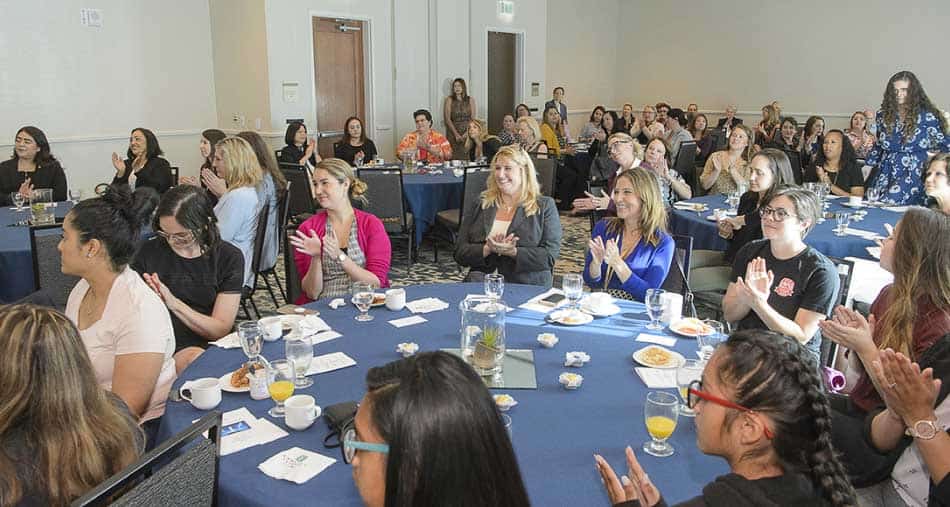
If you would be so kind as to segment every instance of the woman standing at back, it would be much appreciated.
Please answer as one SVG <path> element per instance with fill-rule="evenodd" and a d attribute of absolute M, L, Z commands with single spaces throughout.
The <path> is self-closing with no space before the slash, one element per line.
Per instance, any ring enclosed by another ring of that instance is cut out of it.
<path fill-rule="evenodd" d="M 460 77 L 452 81 L 452 93 L 445 98 L 443 106 L 444 118 L 446 126 L 446 133 L 452 147 L 454 160 L 468 160 L 468 154 L 465 145 L 469 126 L 472 119 L 476 117 L 477 110 L 474 98 L 468 95 L 466 81 Z"/>

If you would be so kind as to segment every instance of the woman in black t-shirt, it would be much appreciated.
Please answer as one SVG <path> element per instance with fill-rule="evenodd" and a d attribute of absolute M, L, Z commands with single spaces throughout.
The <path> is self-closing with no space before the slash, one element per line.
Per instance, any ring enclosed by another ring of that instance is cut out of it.
<path fill-rule="evenodd" d="M 365 130 L 362 120 L 354 116 L 347 119 L 345 123 L 344 134 L 343 138 L 338 142 L 334 144 L 334 157 L 345 161 L 354 167 L 358 167 L 357 159 L 361 159 L 362 163 L 366 163 L 374 159 L 378 153 L 377 149 L 373 141 L 366 137 Z"/>
<path fill-rule="evenodd" d="M 161 298 L 169 310 L 176 338 L 175 368 L 179 374 L 212 342 L 230 333 L 233 327 L 241 297 L 244 276 L 243 257 L 240 250 L 220 238 L 215 214 L 205 191 L 192 185 L 182 185 L 171 188 L 161 199 L 152 226 L 157 235 L 142 245 L 131 265 Z"/>
<path fill-rule="evenodd" d="M 821 182 L 829 185 L 832 194 L 845 197 L 852 196 L 864 197 L 864 179 L 852 145 L 842 131 L 836 129 L 828 132 L 824 137 L 821 150 L 818 154 L 815 162 L 807 167 L 804 172 L 804 182 Z"/>
<path fill-rule="evenodd" d="M 785 187 L 775 191 L 768 204 L 760 208 L 763 239 L 751 242 L 739 250 L 734 260 L 731 279 L 722 303 L 723 314 L 728 322 L 738 322 L 738 329 L 769 329 L 792 337 L 810 349 L 817 359 L 819 354 L 818 323 L 829 315 L 837 299 L 839 280 L 834 264 L 821 253 L 805 244 L 803 239 L 818 220 L 822 209 L 819 199 L 814 193 L 797 187 Z"/>

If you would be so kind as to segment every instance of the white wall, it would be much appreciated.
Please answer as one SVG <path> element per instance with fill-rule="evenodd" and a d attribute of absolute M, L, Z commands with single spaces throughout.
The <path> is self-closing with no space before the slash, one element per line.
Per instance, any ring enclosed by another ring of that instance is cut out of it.
<path fill-rule="evenodd" d="M 90 191 L 97 183 L 110 180 L 114 172 L 110 160 L 111 151 L 125 152 L 130 129 L 143 125 L 157 133 L 167 158 L 185 174 L 193 173 L 200 163 L 197 146 L 201 130 L 216 125 L 211 53 L 210 20 L 207 2 L 188 0 L 165 0 L 159 3 L 143 0 L 36 0 L 29 2 L 1 1 L 3 28 L 0 32 L 0 158 L 10 151 L 16 129 L 26 124 L 41 127 L 50 139 L 53 152 L 65 166 L 70 186 Z M 101 8 L 103 25 L 97 28 L 80 26 L 80 7 Z"/>
<path fill-rule="evenodd" d="M 626 95 L 637 104 L 664 100 L 677 105 L 697 102 L 701 110 L 720 111 L 731 101 L 750 119 L 758 120 L 761 106 L 776 99 L 781 100 L 784 112 L 803 120 L 810 114 L 822 114 L 831 127 L 845 126 L 853 111 L 879 107 L 886 82 L 897 70 L 910 69 L 920 78 L 930 97 L 943 109 L 950 100 L 950 66 L 946 65 L 946 28 L 950 13 L 950 2 L 943 0 L 911 0 L 899 3 L 881 0 L 763 2 L 756 0 L 730 0 L 723 2 L 672 0 L 657 2 L 620 0 L 620 15 L 628 29 L 620 31 L 620 45 L 630 57 L 623 65 L 621 80 L 631 85 Z"/>
<path fill-rule="evenodd" d="M 210 0 L 213 59 L 218 125 L 235 130 L 256 130 L 259 121 L 262 129 L 270 130 L 270 115 L 268 68 L 264 0 Z"/>

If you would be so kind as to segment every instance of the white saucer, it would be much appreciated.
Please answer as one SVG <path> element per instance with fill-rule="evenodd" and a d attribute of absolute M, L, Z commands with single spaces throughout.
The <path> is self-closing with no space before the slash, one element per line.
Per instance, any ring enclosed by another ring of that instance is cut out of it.
<path fill-rule="evenodd" d="M 546 319 L 551 322 L 569 326 L 577 326 L 586 324 L 593 321 L 593 316 L 587 313 L 565 309 L 560 310 L 556 310 L 547 315 Z"/>
<path fill-rule="evenodd" d="M 606 305 L 598 311 L 585 305 L 581 305 L 580 310 L 585 313 L 591 315 L 595 317 L 608 317 L 616 314 L 621 311 L 619 307 L 615 304 Z"/>

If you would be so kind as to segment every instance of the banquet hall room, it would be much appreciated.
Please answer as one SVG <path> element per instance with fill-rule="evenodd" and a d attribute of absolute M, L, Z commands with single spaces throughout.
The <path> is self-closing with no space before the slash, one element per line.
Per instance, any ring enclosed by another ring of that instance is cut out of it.
<path fill-rule="evenodd" d="M 684 0 L 0 0 L 0 350 L 0 507 L 55 505 L 644 505 L 911 505 L 950 506 L 950 181 L 950 68 L 946 56 L 950 1 Z"/>

